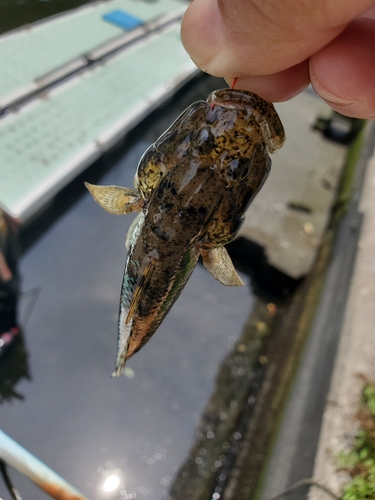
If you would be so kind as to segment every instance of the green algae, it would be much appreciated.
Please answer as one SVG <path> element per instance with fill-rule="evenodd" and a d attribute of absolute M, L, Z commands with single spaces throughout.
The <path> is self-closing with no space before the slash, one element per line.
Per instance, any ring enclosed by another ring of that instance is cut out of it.
<path fill-rule="evenodd" d="M 343 488 L 342 500 L 366 500 L 375 499 L 375 383 L 366 383 L 362 393 L 360 408 L 357 414 L 360 427 L 355 437 L 353 447 L 349 452 L 340 454 L 337 458 L 338 464 L 341 469 L 345 470 L 350 474 L 351 478 L 347 485 Z"/>

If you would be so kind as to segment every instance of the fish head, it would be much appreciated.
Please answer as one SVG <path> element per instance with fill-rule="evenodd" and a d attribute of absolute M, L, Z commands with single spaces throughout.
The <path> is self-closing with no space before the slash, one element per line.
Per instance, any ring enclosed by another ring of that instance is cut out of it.
<path fill-rule="evenodd" d="M 272 153 L 281 148 L 285 141 L 285 133 L 280 119 L 272 103 L 268 102 L 252 92 L 228 88 L 214 91 L 209 95 L 207 100 L 213 113 L 216 107 L 222 108 L 231 112 L 231 126 L 227 127 L 225 131 L 232 139 L 236 136 L 242 135 L 249 136 L 253 141 L 260 132 L 262 136 L 260 140 L 266 144 L 268 152 Z"/>

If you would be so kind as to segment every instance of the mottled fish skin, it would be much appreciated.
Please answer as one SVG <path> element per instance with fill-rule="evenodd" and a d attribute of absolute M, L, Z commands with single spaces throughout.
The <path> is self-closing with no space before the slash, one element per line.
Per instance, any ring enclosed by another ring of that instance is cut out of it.
<path fill-rule="evenodd" d="M 220 188 L 221 181 L 212 177 L 209 169 L 199 169 L 199 162 L 184 161 L 167 173 L 156 188 L 146 214 L 141 233 L 134 241 L 130 248 L 124 278 L 120 311 L 120 322 L 119 327 L 120 335 L 130 327 L 125 322 L 135 290 L 148 266 L 152 266 L 143 286 L 148 289 L 139 301 L 138 306 L 132 317 L 132 325 L 127 357 L 136 352 L 153 334 L 179 295 L 195 267 L 199 256 L 198 240 L 203 234 L 220 200 L 212 205 L 202 205 L 202 197 L 212 200 L 213 192 L 217 192 Z"/>
<path fill-rule="evenodd" d="M 130 201 L 137 210 L 140 205 L 144 214 L 129 237 L 129 251 L 125 269 L 120 306 L 118 353 L 114 375 L 119 376 L 123 371 L 126 359 L 139 350 L 154 333 L 180 294 L 196 265 L 200 254 L 203 262 L 216 279 L 227 285 L 241 284 L 228 255 L 220 262 L 224 246 L 236 236 L 243 220 L 245 211 L 267 178 L 271 164 L 268 153 L 273 153 L 283 145 L 285 138 L 281 122 L 272 104 L 249 92 L 229 89 L 212 92 L 206 101 L 199 101 L 189 106 L 172 125 L 145 153 L 140 161 L 134 181 L 135 192 L 138 196 L 127 190 L 126 195 L 130 193 L 135 201 Z M 230 271 L 221 273 L 224 264 Z M 94 198 L 109 211 L 98 199 L 93 193 Z M 121 208 L 111 211 L 118 214 Z M 126 211 L 132 211 L 128 203 Z"/>

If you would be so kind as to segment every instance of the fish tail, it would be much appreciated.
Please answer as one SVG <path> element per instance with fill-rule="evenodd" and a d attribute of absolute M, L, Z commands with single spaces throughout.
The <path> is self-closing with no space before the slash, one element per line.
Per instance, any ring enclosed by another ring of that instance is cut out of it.
<path fill-rule="evenodd" d="M 127 357 L 130 335 L 131 335 L 132 325 L 133 321 L 131 319 L 128 323 L 126 320 L 128 313 L 128 309 L 121 305 L 119 319 L 119 324 L 118 347 L 116 361 L 115 365 L 115 369 L 112 373 L 112 377 L 119 377 L 123 374 L 125 367 Z"/>

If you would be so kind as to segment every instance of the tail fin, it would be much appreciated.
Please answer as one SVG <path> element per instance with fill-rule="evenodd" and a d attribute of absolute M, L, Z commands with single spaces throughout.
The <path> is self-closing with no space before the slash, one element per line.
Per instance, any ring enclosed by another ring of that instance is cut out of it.
<path fill-rule="evenodd" d="M 127 357 L 129 342 L 132 329 L 134 312 L 136 312 L 138 304 L 141 299 L 143 290 L 152 269 L 155 260 L 152 257 L 149 263 L 144 270 L 140 281 L 134 292 L 129 306 L 125 307 L 121 302 L 119 321 L 118 350 L 116 361 L 116 366 L 112 376 L 117 377 L 123 374 Z"/>
<path fill-rule="evenodd" d="M 129 342 L 132 326 L 133 321 L 132 320 L 128 323 L 126 323 L 126 319 L 128 311 L 121 305 L 119 320 L 119 324 L 118 347 L 115 368 L 112 374 L 112 377 L 119 377 L 123 374 L 125 367 L 127 356 Z"/>

